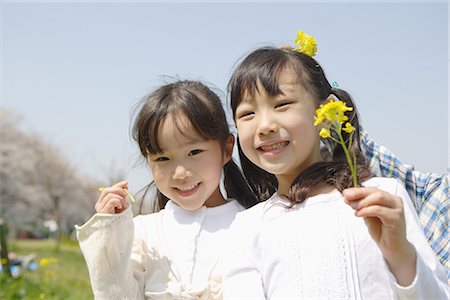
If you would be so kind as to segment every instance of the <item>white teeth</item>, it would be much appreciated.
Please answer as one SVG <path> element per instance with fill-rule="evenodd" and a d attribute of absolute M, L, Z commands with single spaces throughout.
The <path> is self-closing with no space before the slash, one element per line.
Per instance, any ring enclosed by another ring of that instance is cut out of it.
<path fill-rule="evenodd" d="M 195 184 L 188 186 L 183 186 L 175 187 L 179 190 L 185 192 L 185 191 L 189 191 L 195 188 L 199 183 L 195 183 Z"/>
<path fill-rule="evenodd" d="M 259 147 L 265 152 L 272 151 L 280 149 L 286 146 L 288 143 L 287 141 L 279 143 L 270 145 L 266 145 Z"/>

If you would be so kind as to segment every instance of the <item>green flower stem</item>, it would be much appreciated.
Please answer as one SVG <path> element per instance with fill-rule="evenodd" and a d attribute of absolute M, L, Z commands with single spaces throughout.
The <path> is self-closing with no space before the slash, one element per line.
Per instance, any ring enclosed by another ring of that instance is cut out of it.
<path fill-rule="evenodd" d="M 351 157 L 348 149 L 345 143 L 340 130 L 338 130 L 336 131 L 339 137 L 340 141 L 341 144 L 347 159 L 352 175 L 353 179 L 353 183 L 354 187 L 358 187 L 358 185 L 356 173 L 356 167 Z M 349 145 L 350 146 L 351 144 L 351 139 Z"/>

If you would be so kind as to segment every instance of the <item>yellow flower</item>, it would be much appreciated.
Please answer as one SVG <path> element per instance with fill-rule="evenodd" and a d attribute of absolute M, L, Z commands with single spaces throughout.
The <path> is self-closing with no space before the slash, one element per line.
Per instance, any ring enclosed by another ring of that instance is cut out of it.
<path fill-rule="evenodd" d="M 355 131 L 355 127 L 353 126 L 348 122 L 344 125 L 346 126 L 342 128 L 342 130 L 348 133 L 353 133 L 351 132 Z"/>
<path fill-rule="evenodd" d="M 316 110 L 316 114 L 314 126 L 316 126 L 321 123 L 325 119 L 326 119 L 332 122 L 337 122 L 340 124 L 342 124 L 349 119 L 345 114 L 345 112 L 353 110 L 353 107 L 347 107 L 343 101 L 334 101 L 332 100 L 324 105 L 323 104 Z"/>
<path fill-rule="evenodd" d="M 40 259 L 40 266 L 43 267 L 53 264 L 57 263 L 58 260 L 55 258 L 44 258 Z"/>
<path fill-rule="evenodd" d="M 315 37 L 312 36 L 307 34 L 301 30 L 298 30 L 297 35 L 297 37 L 294 42 L 295 42 L 297 46 L 294 50 L 305 54 L 309 56 L 315 56 L 315 55 L 317 51 L 317 43 Z"/>
<path fill-rule="evenodd" d="M 322 138 L 326 138 L 330 137 L 330 130 L 325 128 L 322 128 L 319 133 L 319 134 Z"/>
<path fill-rule="evenodd" d="M 342 135 L 342 131 L 352 134 L 356 129 L 349 122 L 345 122 L 350 118 L 344 114 L 348 111 L 352 111 L 353 107 L 347 107 L 345 103 L 339 100 L 337 101 L 330 100 L 328 103 L 320 105 L 320 106 L 316 111 L 314 126 L 321 124 L 325 120 L 329 121 L 325 123 L 325 128 L 322 128 L 319 132 L 320 137 L 325 138 L 329 138 L 342 146 L 344 152 L 352 174 L 353 180 L 353 186 L 357 188 L 358 184 L 356 166 L 355 153 L 350 152 L 352 140 L 351 135 L 347 146 Z M 330 129 L 336 132 L 338 138 L 331 137 Z M 345 127 L 341 125 L 345 123 Z M 351 156 L 353 153 L 353 160 Z"/>
<path fill-rule="evenodd" d="M 7 259 L 6 258 L 2 258 L 1 261 L 1 265 L 6 265 L 7 261 Z"/>

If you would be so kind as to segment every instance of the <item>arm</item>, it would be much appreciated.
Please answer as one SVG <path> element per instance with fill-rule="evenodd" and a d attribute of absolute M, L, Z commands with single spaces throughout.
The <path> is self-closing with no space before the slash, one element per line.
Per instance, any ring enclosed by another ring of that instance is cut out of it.
<path fill-rule="evenodd" d="M 133 238 L 134 227 L 131 208 L 119 214 L 112 215 L 96 213 L 88 222 L 81 226 L 76 226 L 78 240 L 88 268 L 93 292 L 96 299 L 115 299 L 118 297 L 122 299 L 143 299 L 143 272 L 140 255 L 138 255 L 140 247 L 139 242 Z"/>
<path fill-rule="evenodd" d="M 391 282 L 394 293 L 398 299 L 407 299 L 411 297 L 415 299 L 446 299 L 450 296 L 447 281 L 444 270 L 435 257 L 424 236 L 406 190 L 395 181 L 382 179 L 380 188 L 355 188 L 344 190 L 345 201 L 356 211 L 356 216 L 363 217 L 372 238 L 380 249 L 390 271 Z"/>
<path fill-rule="evenodd" d="M 131 209 L 126 202 L 122 186 L 118 185 L 103 190 L 96 204 L 97 213 L 82 226 L 75 226 L 78 240 L 88 268 L 93 292 L 96 299 L 142 299 L 144 287 L 143 277 L 144 271 L 142 266 L 141 249 L 141 241 L 137 233 L 140 228 L 134 228 Z"/>
<path fill-rule="evenodd" d="M 393 154 L 389 150 L 370 139 L 365 131 L 361 131 L 361 147 L 366 159 L 370 164 L 371 171 L 374 176 L 383 177 L 392 177 L 401 182 L 408 192 L 417 213 L 425 235 L 440 262 L 444 266 L 450 283 L 450 243 L 448 230 L 449 224 L 448 212 L 450 208 L 450 178 L 449 174 L 440 176 L 432 173 L 423 173 L 415 170 L 412 165 L 404 164 Z"/>

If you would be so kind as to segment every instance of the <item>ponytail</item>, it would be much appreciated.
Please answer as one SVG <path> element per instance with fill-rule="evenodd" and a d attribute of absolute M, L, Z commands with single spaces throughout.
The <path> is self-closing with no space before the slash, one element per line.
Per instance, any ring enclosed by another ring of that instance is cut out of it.
<path fill-rule="evenodd" d="M 235 162 L 231 158 L 230 161 L 224 165 L 223 172 L 224 170 L 224 183 L 225 189 L 227 193 L 227 197 L 236 199 L 238 202 L 246 208 L 248 208 L 254 205 L 258 202 L 258 198 L 256 196 L 251 190 L 249 186 L 243 176 L 241 171 Z"/>

